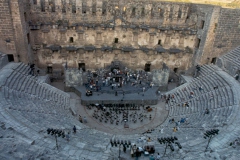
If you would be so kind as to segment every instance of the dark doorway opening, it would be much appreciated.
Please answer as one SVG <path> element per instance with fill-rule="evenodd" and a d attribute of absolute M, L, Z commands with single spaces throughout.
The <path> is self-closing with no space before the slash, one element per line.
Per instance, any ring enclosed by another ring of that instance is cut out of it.
<path fill-rule="evenodd" d="M 115 38 L 115 41 L 113 42 L 118 43 L 118 38 Z"/>
<path fill-rule="evenodd" d="M 69 40 L 70 43 L 73 43 L 74 41 L 73 37 L 70 37 Z"/>
<path fill-rule="evenodd" d="M 201 39 L 197 39 L 196 46 L 196 48 L 199 48 L 200 47 Z"/>
<path fill-rule="evenodd" d="M 174 71 L 176 74 L 178 70 L 178 69 L 179 68 L 174 68 L 173 72 Z"/>
<path fill-rule="evenodd" d="M 14 57 L 13 54 L 8 54 L 8 60 L 9 62 L 13 62 L 14 61 Z"/>
<path fill-rule="evenodd" d="M 143 69 L 147 72 L 151 72 L 150 71 L 151 64 L 150 63 L 146 63 L 145 65 L 145 69 Z"/>
<path fill-rule="evenodd" d="M 28 44 L 30 44 L 30 36 L 28 32 L 27 36 Z"/>
<path fill-rule="evenodd" d="M 78 66 L 79 68 L 78 69 L 80 70 L 80 67 L 85 73 L 85 63 L 79 63 Z"/>
<path fill-rule="evenodd" d="M 215 56 L 213 59 L 212 57 L 211 63 L 215 64 L 217 59 Z"/>
<path fill-rule="evenodd" d="M 161 45 L 161 40 L 158 40 L 158 45 Z"/>
<path fill-rule="evenodd" d="M 49 66 L 47 68 L 47 72 L 48 74 L 52 74 L 53 69 L 51 68 L 53 67 Z"/>

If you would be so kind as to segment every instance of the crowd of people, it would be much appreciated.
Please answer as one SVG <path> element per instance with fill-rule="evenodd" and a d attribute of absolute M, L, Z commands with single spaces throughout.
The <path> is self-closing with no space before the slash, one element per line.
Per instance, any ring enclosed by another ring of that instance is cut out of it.
<path fill-rule="evenodd" d="M 112 68 L 108 70 L 102 69 L 104 70 L 94 72 L 88 71 L 87 74 L 87 83 L 85 83 L 86 89 L 91 91 L 95 91 L 97 92 L 101 90 L 104 88 L 108 87 L 108 89 L 114 90 L 118 88 L 120 88 L 124 86 L 132 86 L 137 88 L 141 88 L 143 92 L 147 90 L 149 87 L 153 87 L 155 85 L 152 81 L 152 76 L 148 73 L 142 70 L 137 71 L 133 71 L 125 67 L 125 69 L 122 69 Z"/>

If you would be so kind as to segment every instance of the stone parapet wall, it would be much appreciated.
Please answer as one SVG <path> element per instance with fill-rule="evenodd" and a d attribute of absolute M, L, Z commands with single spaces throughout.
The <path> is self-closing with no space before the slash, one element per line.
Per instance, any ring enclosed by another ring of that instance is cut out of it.
<path fill-rule="evenodd" d="M 2 67 L 3 68 L 8 62 L 9 64 L 8 58 L 6 54 L 2 54 L 0 51 L 0 71 Z"/>

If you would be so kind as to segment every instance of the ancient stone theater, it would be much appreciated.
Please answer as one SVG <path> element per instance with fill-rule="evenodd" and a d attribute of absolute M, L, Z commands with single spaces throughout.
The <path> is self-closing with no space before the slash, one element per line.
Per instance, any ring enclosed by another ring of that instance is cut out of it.
<path fill-rule="evenodd" d="M 240 155 L 240 126 L 240 0 L 210 0 L 206 1 L 196 0 L 46 0 L 0 0 L 0 153 L 0 159 L 32 159 L 42 160 L 46 159 L 79 160 L 132 160 L 136 159 L 149 160 L 191 160 L 195 159 L 220 160 L 237 160 Z"/>

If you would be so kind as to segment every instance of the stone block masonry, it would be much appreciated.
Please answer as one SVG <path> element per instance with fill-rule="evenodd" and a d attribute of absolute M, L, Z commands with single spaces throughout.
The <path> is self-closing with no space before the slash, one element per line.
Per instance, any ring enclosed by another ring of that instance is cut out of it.
<path fill-rule="evenodd" d="M 239 44 L 240 26 L 240 11 L 237 9 L 228 9 L 218 6 L 187 3 L 176 3 L 153 0 L 149 1 L 140 0 L 136 1 L 98 0 L 36 0 L 32 1 L 22 0 L 0 0 L 0 51 L 7 54 L 13 54 L 15 62 L 34 63 L 41 68 L 46 68 L 51 65 L 53 69 L 62 69 L 62 63 L 68 61 L 69 67 L 77 68 L 81 65 L 85 65 L 86 69 L 94 69 L 101 68 L 116 60 L 124 62 L 128 68 L 137 69 L 145 69 L 144 66 L 151 66 L 150 71 L 157 69 L 165 62 L 171 70 L 176 69 L 179 73 L 188 69 L 198 63 L 204 64 L 234 48 Z"/>
<path fill-rule="evenodd" d="M 215 58 L 227 53 L 229 51 L 239 46 L 240 42 L 240 10 L 238 9 L 231 9 L 221 8 L 217 17 L 218 17 L 216 22 L 216 19 L 214 23 L 212 26 L 212 31 L 213 32 L 208 35 L 212 35 L 213 38 L 211 38 L 212 42 L 208 44 L 204 51 L 204 55 L 202 58 L 202 63 L 211 63 L 212 58 L 216 57 Z"/>
<path fill-rule="evenodd" d="M 0 50 L 2 53 L 11 54 L 16 54 L 16 51 L 14 37 L 13 26 L 11 18 L 11 14 L 9 6 L 9 0 L 0 0 Z"/>

